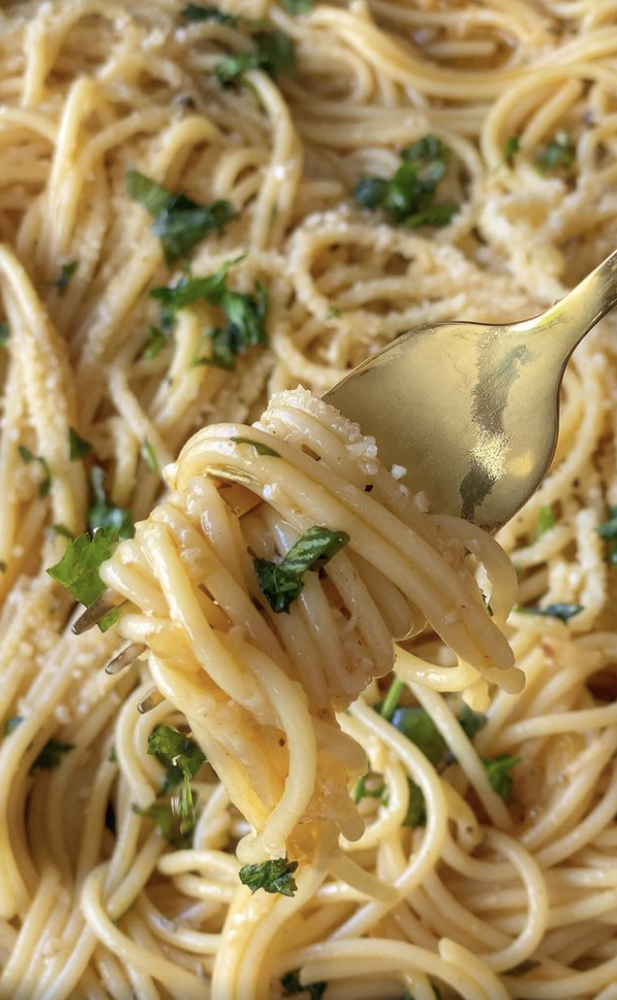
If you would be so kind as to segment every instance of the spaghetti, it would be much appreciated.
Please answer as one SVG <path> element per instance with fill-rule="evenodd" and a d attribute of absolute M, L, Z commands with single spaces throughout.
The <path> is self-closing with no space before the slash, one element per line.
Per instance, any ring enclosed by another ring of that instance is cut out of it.
<path fill-rule="evenodd" d="M 0 999 L 202 998 L 252 1000 L 300 995 L 377 1000 L 454 1000 L 614 1000 L 617 812 L 614 583 L 615 520 L 614 322 L 609 316 L 575 353 L 564 382 L 561 436 L 553 469 L 538 493 L 498 537 L 518 572 L 517 604 L 503 625 L 512 599 L 507 566 L 489 538 L 422 510 L 422 499 L 405 496 L 404 470 L 381 469 L 369 443 L 296 384 L 319 395 L 364 357 L 413 325 L 450 318 L 507 321 L 540 312 L 612 249 L 615 214 L 615 9 L 610 0 L 340 3 L 234 3 L 222 8 L 153 0 L 5 3 L 0 18 L 0 374 L 3 398 L 0 449 L 0 696 L 5 731 L 0 744 Z M 116 627 L 72 634 L 74 600 L 49 574 L 89 527 L 94 540 L 124 538 L 102 572 L 123 604 Z M 288 613 L 273 610 L 256 574 L 255 559 L 274 568 L 314 526 L 337 533 L 339 549 L 306 571 Z M 278 859 L 270 892 L 239 882 L 239 872 Z M 148 517 L 161 491 L 164 466 L 173 490 Z"/>

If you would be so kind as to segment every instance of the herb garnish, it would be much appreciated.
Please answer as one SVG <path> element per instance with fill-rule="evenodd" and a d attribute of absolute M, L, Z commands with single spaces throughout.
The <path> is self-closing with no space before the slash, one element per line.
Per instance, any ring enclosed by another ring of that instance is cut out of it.
<path fill-rule="evenodd" d="M 153 449 L 147 438 L 143 439 L 141 447 L 141 454 L 151 472 L 155 473 L 159 472 L 159 464 Z"/>
<path fill-rule="evenodd" d="M 0 347 L 4 347 L 7 343 L 9 338 L 9 329 L 8 324 L 5 320 L 0 323 Z"/>
<path fill-rule="evenodd" d="M 293 874 L 298 867 L 298 861 L 290 861 L 285 857 L 254 864 L 244 865 L 239 872 L 240 881 L 250 889 L 253 894 L 260 888 L 269 893 L 277 893 L 287 896 L 293 896 L 298 889 Z"/>
<path fill-rule="evenodd" d="M 260 69 L 274 79 L 281 75 L 294 73 L 296 68 L 294 44 L 292 40 L 280 30 L 276 29 L 271 31 L 258 31 L 251 35 L 256 47 L 253 51 L 227 56 L 215 66 L 215 75 L 222 86 L 234 86 L 242 83 L 244 73 L 253 69 Z"/>
<path fill-rule="evenodd" d="M 302 592 L 304 585 L 302 577 L 307 571 L 318 571 L 342 549 L 350 541 L 350 537 L 345 531 L 338 531 L 317 525 L 308 529 L 289 550 L 281 562 L 277 564 L 267 560 L 258 558 L 253 561 L 260 589 L 275 612 L 289 612 L 290 605 Z"/>
<path fill-rule="evenodd" d="M 562 130 L 556 133 L 554 139 L 550 141 L 536 158 L 535 163 L 538 170 L 543 173 L 556 169 L 570 170 L 576 162 L 576 148 L 573 139 L 567 131 Z"/>
<path fill-rule="evenodd" d="M 458 722 L 468 738 L 472 743 L 477 734 L 486 726 L 488 720 L 486 715 L 473 711 L 468 705 L 464 704 L 458 716 Z"/>
<path fill-rule="evenodd" d="M 229 268 L 243 260 L 243 256 L 227 262 L 211 275 L 198 278 L 181 278 L 175 286 L 153 288 L 149 294 L 161 303 L 160 326 L 163 335 L 170 333 L 175 325 L 177 312 L 201 300 L 219 308 L 227 321 L 225 325 L 208 330 L 206 335 L 211 341 L 212 346 L 210 355 L 195 360 L 196 365 L 211 365 L 229 371 L 234 369 L 236 357 L 242 355 L 250 346 L 267 345 L 268 341 L 265 325 L 267 309 L 267 293 L 261 282 L 256 282 L 252 294 L 241 293 L 227 288 L 227 275 Z"/>
<path fill-rule="evenodd" d="M 408 802 L 406 814 L 402 822 L 402 826 L 415 828 L 426 825 L 426 805 L 424 795 L 420 786 L 408 777 Z"/>
<path fill-rule="evenodd" d="M 70 744 L 64 744 L 52 738 L 44 745 L 44 746 L 39 754 L 32 764 L 29 770 L 29 774 L 33 774 L 38 770 L 50 770 L 60 766 L 62 755 L 74 749 L 74 745 Z"/>
<path fill-rule="evenodd" d="M 274 457 L 280 457 L 280 454 L 268 446 L 258 441 L 249 438 L 239 437 L 233 437 L 230 439 L 236 443 L 250 445 L 254 448 L 258 455 Z"/>
<path fill-rule="evenodd" d="M 503 152 L 503 160 L 506 164 L 511 165 L 514 155 L 520 151 L 520 142 L 518 136 L 512 135 L 505 141 Z"/>
<path fill-rule="evenodd" d="M 554 527 L 556 521 L 554 513 L 550 506 L 542 506 L 539 512 L 536 533 L 536 541 L 545 533 Z"/>
<path fill-rule="evenodd" d="M 366 786 L 366 782 L 369 775 L 365 774 L 358 779 L 353 789 L 352 798 L 353 802 L 357 804 L 364 798 L 372 798 L 384 801 L 388 793 L 387 787 L 384 782 L 379 787 L 368 789 Z"/>
<path fill-rule="evenodd" d="M 170 803 L 156 802 L 147 807 L 141 808 L 133 802 L 132 809 L 137 814 L 155 821 L 162 837 L 177 849 L 188 848 L 192 843 L 192 836 L 195 826 L 195 819 L 185 819 L 184 823 L 179 819 Z"/>
<path fill-rule="evenodd" d="M 285 11 L 293 16 L 309 14 L 314 6 L 314 0 L 280 0 L 281 5 Z"/>
<path fill-rule="evenodd" d="M 41 499 L 47 497 L 50 491 L 52 479 L 48 463 L 44 457 L 35 454 L 23 445 L 19 447 L 19 452 L 23 461 L 28 464 L 34 461 L 39 463 L 44 473 L 44 477 L 39 485 L 38 494 Z"/>
<path fill-rule="evenodd" d="M 517 612 L 531 615 L 556 618 L 565 623 L 572 617 L 584 610 L 583 606 L 576 604 L 558 602 L 543 608 L 525 605 L 517 605 L 515 609 Z"/>
<path fill-rule="evenodd" d="M 446 174 L 450 157 L 450 150 L 435 136 L 427 135 L 405 149 L 401 154 L 403 162 L 390 179 L 375 177 L 364 178 L 357 185 L 353 192 L 355 200 L 364 208 L 381 209 L 395 222 L 413 228 L 426 225 L 441 226 L 448 224 L 460 208 L 455 202 L 434 202 L 437 186 Z"/>
<path fill-rule="evenodd" d="M 88 607 L 105 591 L 105 585 L 99 575 L 99 569 L 102 563 L 110 557 L 118 540 L 118 531 L 110 528 L 99 528 L 92 536 L 83 533 L 74 540 L 69 540 L 63 556 L 59 563 L 47 569 L 49 575 L 68 589 L 76 600 Z M 113 609 L 98 623 L 101 631 L 106 631 L 117 619 L 119 610 Z"/>
<path fill-rule="evenodd" d="M 491 759 L 482 757 L 480 758 L 485 769 L 491 786 L 496 793 L 505 800 L 509 798 L 512 791 L 513 779 L 511 773 L 512 769 L 521 761 L 521 756 L 503 754 Z"/>
<path fill-rule="evenodd" d="M 69 427 L 69 457 L 71 462 L 80 460 L 92 451 L 92 444 L 87 440 L 82 438 L 73 427 Z"/>
<path fill-rule="evenodd" d="M 188 257 L 194 247 L 209 232 L 213 231 L 221 232 L 225 226 L 236 214 L 231 204 L 224 200 L 218 200 L 208 204 L 198 204 L 183 194 L 172 192 L 135 170 L 129 170 L 126 179 L 126 189 L 129 197 L 138 202 L 153 216 L 152 230 L 160 238 L 167 265 L 171 264 L 180 257 Z"/>
<path fill-rule="evenodd" d="M 162 795 L 181 784 L 181 789 L 177 807 L 177 813 L 180 823 L 180 833 L 184 834 L 193 829 L 195 821 L 193 798 L 190 782 L 206 760 L 206 756 L 196 742 L 188 735 L 169 725 L 159 725 L 153 731 L 148 740 L 148 753 L 156 757 L 166 770 L 166 774 L 161 790 Z"/>
<path fill-rule="evenodd" d="M 181 17 L 190 22 L 209 21 L 234 27 L 242 19 L 240 15 L 225 13 L 215 6 L 204 6 L 192 3 L 189 3 L 181 12 Z"/>
<path fill-rule="evenodd" d="M 148 340 L 141 354 L 141 358 L 146 359 L 153 359 L 157 357 L 160 352 L 169 342 L 169 334 L 164 331 L 156 325 L 150 325 L 148 335 Z"/>
<path fill-rule="evenodd" d="M 444 759 L 447 752 L 447 745 L 441 734 L 430 715 L 421 707 L 402 707 L 395 710 L 390 720 L 392 725 L 418 747 L 431 763 L 437 767 Z"/>
<path fill-rule="evenodd" d="M 24 720 L 24 716 L 17 715 L 6 719 L 4 726 L 4 736 L 7 736 L 13 733 Z"/>
<path fill-rule="evenodd" d="M 111 529 L 116 531 L 118 540 L 124 540 L 132 537 L 134 533 L 134 523 L 130 510 L 116 506 L 109 501 L 104 486 L 104 470 L 98 466 L 93 466 L 90 473 L 90 481 L 94 497 L 88 512 L 88 524 L 91 531 L 95 531 L 99 528 Z"/>
<path fill-rule="evenodd" d="M 303 985 L 300 982 L 299 969 L 288 971 L 280 980 L 280 982 L 285 991 L 285 995 L 294 995 L 299 993 L 306 992 L 311 1000 L 321 1000 L 327 988 L 327 983 L 322 981 Z"/>
<path fill-rule="evenodd" d="M 610 564 L 617 565 L 617 507 L 612 506 L 608 508 L 609 519 L 597 526 L 595 530 L 598 535 L 609 543 L 608 546 L 607 559 Z"/>
<path fill-rule="evenodd" d="M 50 283 L 57 288 L 59 295 L 64 295 L 68 286 L 70 279 L 78 267 L 78 261 L 73 261 L 62 266 L 60 276 L 57 280 Z"/>

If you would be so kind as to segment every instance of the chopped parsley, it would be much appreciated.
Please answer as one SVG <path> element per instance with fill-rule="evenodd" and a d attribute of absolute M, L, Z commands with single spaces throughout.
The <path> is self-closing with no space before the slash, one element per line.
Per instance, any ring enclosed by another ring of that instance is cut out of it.
<path fill-rule="evenodd" d="M 254 893 L 260 888 L 269 893 L 276 893 L 292 897 L 298 889 L 293 874 L 298 867 L 298 861 L 290 861 L 285 857 L 254 864 L 244 865 L 239 872 L 240 881 Z"/>
<path fill-rule="evenodd" d="M 141 447 L 141 454 L 151 472 L 155 473 L 159 473 L 159 464 L 155 453 L 147 438 L 144 438 Z"/>
<path fill-rule="evenodd" d="M 505 141 L 503 152 L 503 161 L 510 166 L 514 157 L 520 150 L 520 142 L 518 136 L 512 135 Z"/>
<path fill-rule="evenodd" d="M 209 21 L 234 27 L 242 20 L 241 16 L 223 12 L 217 6 L 204 6 L 192 3 L 189 3 L 181 12 L 181 17 L 188 22 L 194 22 Z"/>
<path fill-rule="evenodd" d="M 19 452 L 23 461 L 27 464 L 34 462 L 38 462 L 44 472 L 44 477 L 39 485 L 38 494 L 41 499 L 47 497 L 50 491 L 52 479 L 48 463 L 45 458 L 32 452 L 23 445 L 19 447 Z"/>
<path fill-rule="evenodd" d="M 117 539 L 124 540 L 132 537 L 134 533 L 134 523 L 130 510 L 116 506 L 109 501 L 104 486 L 104 470 L 98 466 L 93 466 L 90 473 L 90 482 L 93 494 L 93 499 L 88 512 L 88 523 L 90 531 L 95 531 L 99 528 L 110 529 L 117 532 Z"/>
<path fill-rule="evenodd" d="M 166 263 L 170 265 L 179 258 L 187 258 L 196 244 L 212 231 L 222 232 L 227 223 L 236 216 L 233 207 L 228 201 L 218 200 L 208 204 L 198 204 L 183 194 L 172 192 L 135 170 L 129 170 L 126 179 L 126 187 L 129 197 L 138 202 L 153 216 L 152 230 L 160 239 L 163 249 Z"/>
<path fill-rule="evenodd" d="M 153 820 L 156 824 L 162 837 L 166 840 L 176 849 L 189 848 L 192 844 L 192 837 L 195 826 L 195 818 L 184 821 L 180 820 L 174 809 L 172 804 L 156 802 L 147 807 L 141 808 L 133 802 L 132 809 L 136 814 Z"/>
<path fill-rule="evenodd" d="M 597 533 L 600 537 L 608 542 L 607 561 L 613 565 L 617 565 L 617 507 L 612 506 L 608 508 L 609 518 L 595 529 Z"/>
<path fill-rule="evenodd" d="M 253 559 L 255 570 L 260 589 L 275 612 L 289 612 L 290 605 L 302 592 L 304 585 L 302 577 L 307 571 L 318 571 L 349 542 L 350 537 L 346 532 L 334 530 L 317 525 L 308 529 L 289 550 L 281 562 L 277 564 L 264 559 Z"/>
<path fill-rule="evenodd" d="M 293 16 L 309 14 L 314 6 L 314 0 L 280 0 L 281 5 L 285 11 Z"/>
<path fill-rule="evenodd" d="M 83 534 L 68 542 L 63 556 L 59 563 L 47 569 L 49 575 L 68 589 L 76 600 L 88 607 L 101 596 L 105 589 L 105 585 L 99 574 L 100 565 L 110 557 L 118 540 L 118 531 L 112 528 L 99 528 L 93 535 Z M 117 620 L 118 610 L 113 608 L 98 624 L 101 631 L 105 631 Z"/>
<path fill-rule="evenodd" d="M 572 169 L 576 161 L 576 148 L 573 139 L 567 131 L 561 130 L 555 136 L 544 148 L 536 158 L 535 163 L 538 170 L 542 173 L 546 173 L 552 170 L 559 169 L 567 171 Z"/>
<path fill-rule="evenodd" d="M 7 736 L 13 733 L 24 720 L 24 716 L 17 715 L 6 719 L 4 726 L 4 736 Z"/>
<path fill-rule="evenodd" d="M 184 834 L 193 829 L 195 824 L 193 797 L 190 782 L 206 760 L 206 756 L 198 745 L 191 737 L 169 725 L 159 725 L 153 731 L 148 740 L 148 754 L 155 756 L 165 769 L 166 773 L 160 794 L 165 794 L 176 786 L 181 785 L 177 806 L 177 813 L 180 824 L 180 833 Z"/>
<path fill-rule="evenodd" d="M 265 325 L 267 310 L 267 293 L 261 282 L 256 282 L 252 294 L 244 294 L 228 288 L 227 275 L 229 268 L 245 258 L 241 257 L 227 262 L 211 275 L 198 278 L 181 278 L 175 286 L 153 288 L 149 294 L 162 304 L 159 323 L 163 336 L 171 333 L 175 324 L 177 312 L 203 299 L 220 309 L 226 321 L 225 325 L 208 330 L 206 336 L 211 340 L 211 350 L 209 354 L 196 360 L 196 365 L 211 365 L 229 371 L 234 369 L 236 357 L 242 355 L 251 346 L 267 346 L 268 340 Z"/>
<path fill-rule="evenodd" d="M 364 208 L 382 210 L 396 223 L 413 228 L 427 225 L 434 226 L 447 225 L 460 208 L 455 202 L 438 202 L 434 200 L 437 188 L 446 173 L 450 158 L 450 151 L 437 137 L 427 135 L 403 150 L 401 164 L 390 179 L 375 177 L 364 178 L 356 186 L 353 193 L 356 201 Z"/>
<path fill-rule="evenodd" d="M 160 352 L 169 342 L 169 334 L 156 325 L 150 325 L 148 335 L 148 340 L 141 354 L 141 358 L 146 359 L 153 359 L 157 357 Z"/>
<path fill-rule="evenodd" d="M 72 276 L 78 268 L 78 264 L 77 260 L 72 262 L 66 263 L 62 266 L 60 276 L 56 281 L 51 283 L 53 285 L 57 288 L 59 295 L 64 295 L 68 286 L 70 280 Z"/>
<path fill-rule="evenodd" d="M 246 444 L 252 446 L 260 456 L 280 457 L 280 454 L 268 446 L 258 441 L 252 439 L 241 437 L 232 437 L 231 440 L 240 444 Z"/>
<path fill-rule="evenodd" d="M 480 758 L 485 769 L 491 786 L 498 795 L 505 800 L 509 798 L 512 792 L 513 780 L 511 773 L 513 769 L 521 760 L 520 756 L 509 755 L 503 754 L 491 759 L 482 757 Z"/>
<path fill-rule="evenodd" d="M 488 721 L 486 715 L 474 711 L 465 704 L 464 704 L 458 716 L 458 722 L 469 740 L 473 742 L 475 737 L 486 725 Z"/>
<path fill-rule="evenodd" d="M 285 991 L 285 995 L 288 996 L 306 992 L 310 1000 L 321 1000 L 327 988 L 327 983 L 322 981 L 303 985 L 300 982 L 300 969 L 288 971 L 279 981 Z"/>
<path fill-rule="evenodd" d="M 79 460 L 89 454 L 92 450 L 92 444 L 88 441 L 82 438 L 73 427 L 69 427 L 69 457 L 71 462 Z"/>
<path fill-rule="evenodd" d="M 215 74 L 220 84 L 227 87 L 242 84 L 244 74 L 249 70 L 260 69 L 274 79 L 281 75 L 294 73 L 296 68 L 294 44 L 292 40 L 280 30 L 276 29 L 271 31 L 258 31 L 251 36 L 255 46 L 253 51 L 227 56 L 215 66 Z"/>
<path fill-rule="evenodd" d="M 415 828 L 426 825 L 426 805 L 424 795 L 421 788 L 411 779 L 407 777 L 408 789 L 408 802 L 406 814 L 402 822 L 403 826 Z"/>
<path fill-rule="evenodd" d="M 565 623 L 574 616 L 584 610 L 583 606 L 575 604 L 559 602 L 543 608 L 535 606 L 517 605 L 515 610 L 521 613 L 532 615 L 547 617 L 554 617 Z"/>
<path fill-rule="evenodd" d="M 552 508 L 549 506 L 542 506 L 539 512 L 536 533 L 536 540 L 555 526 L 556 520 Z"/>
<path fill-rule="evenodd" d="M 74 749 L 74 745 L 70 744 L 65 744 L 51 738 L 45 745 L 30 767 L 29 773 L 33 774 L 38 770 L 50 770 L 59 766 L 62 759 L 62 755 Z"/>
<path fill-rule="evenodd" d="M 421 707 L 400 707 L 395 710 L 391 716 L 390 723 L 420 749 L 427 759 L 435 766 L 441 764 L 447 753 L 447 745 L 430 715 Z"/>
<path fill-rule="evenodd" d="M 0 347 L 4 347 L 7 343 L 9 338 L 9 329 L 8 325 L 6 321 L 2 321 L 0 324 Z"/>
<path fill-rule="evenodd" d="M 372 798 L 381 800 L 382 802 L 386 801 L 388 793 L 387 787 L 384 783 L 374 788 L 367 788 L 366 784 L 368 773 L 359 778 L 354 787 L 352 795 L 353 803 L 358 804 L 364 798 Z"/>

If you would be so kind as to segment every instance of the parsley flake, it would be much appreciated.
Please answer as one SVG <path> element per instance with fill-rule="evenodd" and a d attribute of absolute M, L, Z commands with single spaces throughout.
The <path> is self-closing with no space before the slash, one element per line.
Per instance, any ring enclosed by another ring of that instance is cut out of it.
<path fill-rule="evenodd" d="M 239 872 L 240 881 L 254 893 L 260 888 L 269 893 L 277 893 L 287 896 L 293 896 L 298 889 L 293 874 L 298 867 L 298 861 L 290 861 L 285 857 L 254 864 L 244 865 Z"/>
<path fill-rule="evenodd" d="M 516 765 L 521 762 L 521 757 L 512 755 L 502 754 L 491 759 L 482 757 L 480 758 L 485 769 L 491 786 L 498 795 L 505 800 L 509 798 L 512 792 L 513 780 L 511 772 Z"/>
<path fill-rule="evenodd" d="M 63 296 L 65 293 L 72 275 L 74 274 L 78 267 L 78 261 L 71 261 L 73 262 L 66 263 L 62 266 L 59 278 L 51 284 L 57 288 L 59 295 Z"/>
<path fill-rule="evenodd" d="M 156 802 L 147 807 L 141 808 L 133 802 L 132 807 L 133 812 L 146 818 L 152 819 L 156 824 L 162 837 L 177 849 L 192 847 L 192 837 L 195 826 L 195 819 L 191 820 L 180 821 L 171 803 Z"/>
<path fill-rule="evenodd" d="M 166 774 L 161 791 L 162 795 L 179 785 L 182 785 L 177 804 L 177 813 L 180 824 L 180 833 L 185 834 L 194 828 L 195 822 L 193 795 L 190 784 L 191 780 L 206 760 L 206 756 L 198 745 L 191 737 L 168 725 L 159 725 L 153 731 L 148 740 L 148 753 L 156 757 L 166 770 Z"/>
<path fill-rule="evenodd" d="M 518 136 L 512 135 L 505 141 L 503 152 L 503 162 L 511 166 L 514 156 L 520 151 L 520 142 Z"/>
<path fill-rule="evenodd" d="M 408 802 L 406 814 L 402 822 L 402 826 L 414 828 L 426 825 L 426 805 L 424 795 L 421 788 L 412 779 L 408 778 Z"/>
<path fill-rule="evenodd" d="M 7 343 L 9 338 L 9 329 L 8 325 L 6 321 L 2 321 L 0 324 L 0 347 L 4 347 Z"/>
<path fill-rule="evenodd" d="M 163 249 L 166 263 L 170 265 L 179 258 L 189 256 L 195 245 L 199 242 L 211 231 L 222 232 L 227 224 L 236 214 L 231 204 L 224 200 L 218 200 L 208 204 L 198 204 L 183 194 L 172 192 L 135 170 L 129 170 L 126 179 L 126 189 L 130 198 L 140 203 L 153 217 L 152 230 L 160 239 Z"/>
<path fill-rule="evenodd" d="M 242 355 L 250 346 L 267 346 L 268 340 L 265 325 L 267 310 L 267 292 L 260 282 L 255 283 L 253 294 L 243 294 L 227 287 L 227 274 L 230 268 L 244 259 L 243 255 L 224 264 L 215 272 L 208 276 L 190 279 L 182 277 L 175 286 L 153 288 L 149 295 L 161 303 L 160 319 L 159 324 L 164 335 L 173 331 L 178 311 L 202 300 L 220 309 L 227 322 L 224 326 L 210 329 L 204 334 L 212 341 L 209 355 L 196 359 L 195 365 L 211 365 L 229 371 L 234 369 L 236 357 Z"/>
<path fill-rule="evenodd" d="M 536 533 L 536 540 L 555 526 L 556 520 L 552 508 L 549 506 L 542 506 L 539 512 Z"/>
<path fill-rule="evenodd" d="M 281 5 L 285 11 L 293 16 L 301 15 L 305 15 L 311 12 L 314 6 L 314 0 L 280 0 Z"/>
<path fill-rule="evenodd" d="M 227 56 L 215 66 L 215 74 L 220 84 L 226 87 L 235 86 L 243 82 L 243 77 L 246 72 L 253 69 L 262 70 L 274 79 L 281 75 L 294 73 L 296 68 L 294 44 L 292 40 L 280 30 L 255 32 L 251 37 L 255 44 L 255 50 L 248 52 Z"/>
<path fill-rule="evenodd" d="M 300 969 L 288 971 L 279 981 L 285 991 L 286 996 L 294 995 L 300 993 L 306 992 L 311 1000 L 321 1000 L 327 988 L 327 983 L 322 981 L 312 983 L 304 985 L 300 984 Z"/>
<path fill-rule="evenodd" d="M 141 447 L 141 454 L 151 472 L 155 473 L 159 473 L 159 464 L 155 453 L 147 438 L 144 438 Z"/>
<path fill-rule="evenodd" d="M 161 351 L 169 342 L 169 334 L 164 331 L 159 327 L 155 325 L 150 325 L 148 335 L 148 339 L 141 354 L 141 359 L 155 359 Z"/>
<path fill-rule="evenodd" d="M 582 605 L 559 602 L 543 608 L 535 606 L 517 605 L 515 610 L 521 613 L 538 616 L 549 617 L 554 617 L 565 623 L 572 617 L 584 610 Z"/>
<path fill-rule="evenodd" d="M 353 193 L 355 200 L 364 208 L 383 210 L 394 222 L 412 228 L 423 226 L 443 226 L 448 224 L 460 208 L 455 202 L 434 202 L 437 187 L 447 172 L 451 151 L 438 139 L 431 135 L 427 135 L 402 151 L 402 163 L 390 179 L 375 177 L 364 178 L 356 186 Z"/>
<path fill-rule="evenodd" d="M 47 573 L 55 580 L 68 589 L 76 600 L 88 607 L 101 596 L 106 587 L 99 575 L 99 569 L 102 563 L 110 557 L 118 540 L 118 532 L 111 528 L 99 528 L 92 536 L 83 533 L 74 540 L 69 540 L 62 558 L 59 563 L 47 569 Z M 104 632 L 113 622 L 106 623 L 107 615 L 99 625 Z"/>
<path fill-rule="evenodd" d="M 617 565 L 617 507 L 612 506 L 608 508 L 609 516 L 607 520 L 596 527 L 595 531 L 600 537 L 608 542 L 607 561 L 613 565 Z"/>
<path fill-rule="evenodd" d="M 43 470 L 44 476 L 39 485 L 38 494 L 41 499 L 47 497 L 50 491 L 52 479 L 48 463 L 44 457 L 36 455 L 25 446 L 19 446 L 19 452 L 23 461 L 27 464 L 34 462 L 38 462 Z"/>
<path fill-rule="evenodd" d="M 62 759 L 62 755 L 74 749 L 74 744 L 64 744 L 52 738 L 44 745 L 41 751 L 32 764 L 29 770 L 29 774 L 33 774 L 38 770 L 50 770 L 59 767 Z"/>
<path fill-rule="evenodd" d="M 464 704 L 458 716 L 458 722 L 468 738 L 472 743 L 477 734 L 486 726 L 488 720 L 486 715 L 473 711 L 468 705 Z"/>
<path fill-rule="evenodd" d="M 90 483 L 94 497 L 88 512 L 88 524 L 91 531 L 101 528 L 116 531 L 118 540 L 124 540 L 132 537 L 134 533 L 134 523 L 130 510 L 116 506 L 109 501 L 104 486 L 104 470 L 98 466 L 93 466 L 90 475 Z"/>
<path fill-rule="evenodd" d="M 318 571 L 342 549 L 349 541 L 350 537 L 346 532 L 333 530 L 320 526 L 313 526 L 306 531 L 290 549 L 280 563 L 276 564 L 264 559 L 253 559 L 259 587 L 275 612 L 289 612 L 290 605 L 300 594 L 304 586 L 302 576 L 308 571 Z"/>
<path fill-rule="evenodd" d="M 80 436 L 73 427 L 69 427 L 69 457 L 71 462 L 79 460 L 89 454 L 92 450 L 92 444 L 88 441 Z"/>
<path fill-rule="evenodd" d="M 17 715 L 6 719 L 4 726 L 4 736 L 8 736 L 14 732 L 24 720 L 24 716 Z"/>
<path fill-rule="evenodd" d="M 274 457 L 280 457 L 280 454 L 268 446 L 258 441 L 252 439 L 241 437 L 232 437 L 231 440 L 239 444 L 246 444 L 251 446 L 254 448 L 258 455 Z"/>
<path fill-rule="evenodd" d="M 242 20 L 241 16 L 223 12 L 217 6 L 204 6 L 192 3 L 189 3 L 181 12 L 181 17 L 190 22 L 209 21 L 234 27 Z"/>
<path fill-rule="evenodd" d="M 447 745 L 431 717 L 422 707 L 399 707 L 392 714 L 390 722 L 394 727 L 416 745 L 433 765 L 438 765 L 442 763 L 447 753 Z"/>
<path fill-rule="evenodd" d="M 542 173 L 558 169 L 568 171 L 572 169 L 576 162 L 576 148 L 573 139 L 567 131 L 561 130 L 554 137 L 544 148 L 536 158 L 535 163 L 538 170 Z"/>

